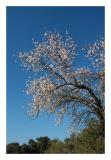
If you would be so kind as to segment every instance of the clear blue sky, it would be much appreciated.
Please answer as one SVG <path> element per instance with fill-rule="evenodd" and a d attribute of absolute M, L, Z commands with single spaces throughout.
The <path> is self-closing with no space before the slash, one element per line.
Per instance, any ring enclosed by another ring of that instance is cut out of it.
<path fill-rule="evenodd" d="M 17 56 L 13 57 L 13 54 L 17 54 L 18 51 L 27 51 L 33 48 L 32 40 L 33 36 L 36 40 L 41 40 L 41 35 L 44 31 L 49 30 L 53 31 L 55 29 L 63 35 L 67 29 L 69 33 L 70 33 L 76 42 L 81 46 L 83 46 L 95 40 L 100 36 L 104 36 L 104 7 L 7 7 L 7 143 L 16 141 L 20 143 L 27 142 L 30 137 L 34 139 L 41 136 L 48 136 L 51 138 L 59 138 L 63 140 L 65 137 L 69 136 L 67 130 L 70 122 L 66 118 L 62 126 L 55 126 L 55 116 L 53 115 L 49 117 L 45 114 L 41 114 L 37 119 L 33 120 L 29 120 L 25 112 L 24 106 L 26 105 L 29 100 L 26 95 L 22 92 L 25 88 L 25 81 L 27 80 L 29 73 L 25 71 L 23 71 L 21 67 L 19 62 L 15 62 Z"/>

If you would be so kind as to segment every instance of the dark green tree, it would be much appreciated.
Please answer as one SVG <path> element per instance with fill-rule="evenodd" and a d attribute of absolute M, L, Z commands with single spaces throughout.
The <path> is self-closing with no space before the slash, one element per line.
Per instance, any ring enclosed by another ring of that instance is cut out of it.
<path fill-rule="evenodd" d="M 20 149 L 21 153 L 25 154 L 25 153 L 29 154 L 27 153 L 31 153 L 31 149 L 27 144 L 23 144 L 22 146 L 21 144 L 21 151 Z"/>
<path fill-rule="evenodd" d="M 14 142 L 16 143 L 11 143 L 7 145 L 6 150 L 7 153 L 19 153 L 20 152 L 20 148 L 19 143 L 18 143 Z"/>
<path fill-rule="evenodd" d="M 28 145 L 31 149 L 31 153 L 39 153 L 39 146 L 37 142 L 36 142 L 32 139 L 31 138 L 28 142 Z"/>
<path fill-rule="evenodd" d="M 47 148 L 48 148 L 50 144 L 50 140 L 46 135 L 45 137 L 41 137 L 36 139 L 38 144 L 39 150 L 40 153 L 44 153 Z"/>

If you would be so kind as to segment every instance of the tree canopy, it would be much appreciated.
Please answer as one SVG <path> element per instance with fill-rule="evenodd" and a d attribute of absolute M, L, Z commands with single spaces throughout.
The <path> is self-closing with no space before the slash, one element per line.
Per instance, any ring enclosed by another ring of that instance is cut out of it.
<path fill-rule="evenodd" d="M 62 141 L 56 138 L 55 139 L 51 139 L 48 137 L 47 136 L 36 138 L 36 140 L 30 139 L 28 142 L 28 144 L 22 143 L 24 144 L 20 144 L 16 142 L 8 144 L 7 145 L 7 153 L 16 153 L 23 154 L 27 153 L 32 154 L 36 154 L 43 153 L 41 154 L 52 153 L 90 153 L 104 153 L 104 137 L 100 135 L 100 132 L 98 122 L 94 120 L 91 120 L 88 124 L 88 126 L 81 131 L 81 132 L 77 134 L 73 133 L 69 136 L 71 137 L 67 137 Z"/>
<path fill-rule="evenodd" d="M 34 45 L 34 49 L 28 52 L 29 53 L 23 52 L 19 52 L 18 56 L 26 70 L 31 70 L 34 74 L 41 73 L 41 77 L 38 77 L 33 80 L 27 80 L 27 95 L 32 95 L 32 102 L 30 106 L 29 116 L 35 116 L 39 114 L 39 112 L 46 111 L 49 113 L 56 113 L 58 118 L 58 122 L 62 122 L 65 115 L 69 115 L 67 116 L 70 117 L 73 127 L 79 127 L 87 124 L 91 118 L 98 120 L 102 134 L 104 134 L 104 73 L 105 75 L 104 68 L 104 56 L 105 46 L 103 38 L 97 39 L 94 43 L 90 44 L 86 47 L 82 48 L 78 48 L 75 42 L 67 31 L 63 36 L 56 32 L 44 32 L 41 42 L 36 42 L 33 40 Z M 85 64 L 81 63 L 80 58 L 81 54 L 85 60 Z"/>

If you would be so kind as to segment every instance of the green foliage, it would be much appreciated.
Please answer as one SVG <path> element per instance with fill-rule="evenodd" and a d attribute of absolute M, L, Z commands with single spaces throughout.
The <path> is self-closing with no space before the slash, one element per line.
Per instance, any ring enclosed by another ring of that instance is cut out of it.
<path fill-rule="evenodd" d="M 37 138 L 35 142 L 32 138 L 28 141 L 28 145 L 26 144 L 24 144 L 20 146 L 19 143 L 11 143 L 7 145 L 7 153 L 45 153 L 104 153 L 104 135 L 101 135 L 100 125 L 99 125 L 98 121 L 92 119 L 88 124 L 88 126 L 82 130 L 79 134 L 74 134 L 76 133 L 71 134 L 69 138 L 65 138 L 64 141 L 62 141 L 58 139 L 54 139 L 52 140 L 46 136 Z"/>
<path fill-rule="evenodd" d="M 20 152 L 23 153 L 27 153 L 27 154 L 31 152 L 31 151 L 30 147 L 26 144 L 23 144 L 21 147 Z"/>
<path fill-rule="evenodd" d="M 50 144 L 50 140 L 46 135 L 45 137 L 41 137 L 36 139 L 39 147 L 39 151 L 40 153 L 44 153 L 45 151 L 45 149 L 46 151 Z"/>
<path fill-rule="evenodd" d="M 61 141 L 57 139 L 55 139 L 51 141 L 50 144 L 49 148 L 46 150 L 46 153 L 62 153 L 63 151 L 64 143 Z"/>
<path fill-rule="evenodd" d="M 39 146 L 37 142 L 36 142 L 32 139 L 31 138 L 28 142 L 28 146 L 30 147 L 31 153 L 39 153 Z"/>
<path fill-rule="evenodd" d="M 7 153 L 19 153 L 20 152 L 20 148 L 19 143 L 15 143 L 17 142 L 8 144 L 6 148 L 7 148 Z"/>
<path fill-rule="evenodd" d="M 104 153 L 104 137 L 102 136 L 101 135 L 99 127 L 99 123 L 98 125 L 97 121 L 93 120 L 91 120 L 88 125 L 88 127 L 83 130 L 80 134 L 76 135 L 71 135 L 71 140 L 70 144 L 71 143 L 73 147 L 72 152 L 77 153 Z"/>

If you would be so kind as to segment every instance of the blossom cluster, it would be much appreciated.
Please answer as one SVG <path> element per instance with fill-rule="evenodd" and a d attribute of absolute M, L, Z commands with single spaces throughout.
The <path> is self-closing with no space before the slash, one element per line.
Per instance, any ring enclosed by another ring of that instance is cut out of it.
<path fill-rule="evenodd" d="M 37 114 L 41 111 L 46 111 L 50 113 L 55 112 L 57 113 L 59 123 L 63 120 L 65 113 L 69 114 L 73 117 L 76 117 L 77 122 L 79 116 L 79 122 L 83 123 L 83 121 L 92 115 L 95 111 L 96 105 L 97 105 L 94 94 L 99 98 L 104 106 L 104 81 L 103 83 L 104 75 L 104 40 L 97 40 L 94 44 L 90 45 L 85 49 L 88 60 L 92 62 L 94 69 L 93 69 L 88 66 L 79 67 L 79 66 L 74 67 L 76 60 L 77 53 L 76 50 L 76 45 L 74 41 L 71 37 L 67 32 L 63 38 L 59 33 L 55 32 L 45 32 L 41 43 L 33 41 L 35 48 L 27 53 L 21 52 L 17 55 L 21 61 L 23 65 L 27 70 L 31 70 L 34 74 L 38 72 L 43 72 L 41 78 L 34 80 L 30 81 L 27 85 L 27 94 L 32 96 L 32 104 L 30 105 L 31 109 L 30 114 L 32 116 Z M 75 118 L 72 118 L 72 121 L 75 121 Z M 78 106 L 81 106 L 81 109 L 80 110 Z M 84 107 L 82 106 L 86 106 L 84 111 Z"/>
<path fill-rule="evenodd" d="M 93 65 L 94 65 L 95 69 L 99 69 L 99 71 L 104 69 L 104 62 L 105 56 L 104 58 L 105 54 L 104 56 L 105 49 L 105 45 L 104 40 L 103 38 L 98 40 L 93 44 L 89 45 L 87 52 L 86 58 L 87 57 L 91 60 Z"/>

